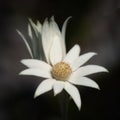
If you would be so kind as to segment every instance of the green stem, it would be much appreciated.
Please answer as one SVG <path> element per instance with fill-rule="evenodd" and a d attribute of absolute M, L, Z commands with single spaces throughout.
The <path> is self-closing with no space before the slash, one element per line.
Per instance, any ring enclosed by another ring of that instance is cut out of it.
<path fill-rule="evenodd" d="M 68 94 L 64 91 L 63 91 L 60 96 L 60 100 L 59 98 L 60 102 L 61 112 L 62 116 L 62 120 L 68 120 L 68 110 L 69 98 Z"/>

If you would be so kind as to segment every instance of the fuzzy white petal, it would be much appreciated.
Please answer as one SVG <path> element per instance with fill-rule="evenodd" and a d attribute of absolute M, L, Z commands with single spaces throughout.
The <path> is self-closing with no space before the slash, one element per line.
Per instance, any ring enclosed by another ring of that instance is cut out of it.
<path fill-rule="evenodd" d="M 33 38 L 32 33 L 31 27 L 29 23 L 28 26 L 28 34 L 31 39 Z"/>
<path fill-rule="evenodd" d="M 54 35 L 61 36 L 61 34 L 58 26 L 54 19 L 53 15 L 50 20 L 50 26 L 51 34 Z"/>
<path fill-rule="evenodd" d="M 71 65 L 73 71 L 74 71 L 84 64 L 85 63 L 92 57 L 97 54 L 93 52 L 89 52 L 89 53 L 84 54 L 78 57 Z"/>
<path fill-rule="evenodd" d="M 73 46 L 69 51 L 63 61 L 70 64 L 79 56 L 80 52 L 80 46 L 76 44 L 76 45 Z"/>
<path fill-rule="evenodd" d="M 38 31 L 37 31 L 37 27 L 34 22 L 32 21 L 32 19 L 29 19 L 30 24 L 36 35 L 36 36 L 38 36 Z M 28 25 L 29 28 L 29 25 Z M 28 29 L 28 30 L 30 30 Z M 29 31 L 28 32 L 29 32 Z"/>
<path fill-rule="evenodd" d="M 32 50 L 31 49 L 27 41 L 23 35 L 18 29 L 17 31 L 19 35 L 20 35 L 24 42 L 32 58 L 33 58 Z"/>
<path fill-rule="evenodd" d="M 61 44 L 59 39 L 56 35 L 56 38 L 53 43 L 51 47 L 50 54 L 50 61 L 52 65 L 53 65 L 61 61 L 62 61 L 62 59 L 63 57 Z M 54 35 L 53 37 L 55 37 Z"/>
<path fill-rule="evenodd" d="M 66 30 L 67 24 L 68 22 L 71 17 L 71 16 L 67 18 L 64 23 L 62 27 L 62 35 L 65 41 L 65 39 Z"/>
<path fill-rule="evenodd" d="M 50 34 L 53 41 L 51 47 L 50 51 L 50 55 L 49 58 L 50 56 L 50 61 L 52 65 L 53 65 L 61 61 L 63 57 L 62 41 L 62 37 L 59 29 L 58 26 L 54 20 L 54 17 L 51 17 L 50 28 Z"/>
<path fill-rule="evenodd" d="M 22 75 L 31 75 L 39 77 L 48 78 L 52 78 L 50 72 L 48 71 L 46 71 L 42 69 L 40 70 L 41 69 L 31 68 L 29 69 L 24 70 L 19 74 Z"/>
<path fill-rule="evenodd" d="M 52 90 L 53 86 L 53 85 L 55 81 L 54 79 L 47 79 L 43 81 L 42 81 L 38 87 L 37 88 L 35 92 L 34 97 L 38 97 L 38 96 L 51 90 Z"/>
<path fill-rule="evenodd" d="M 35 68 L 42 69 L 48 71 L 50 71 L 52 68 L 50 65 L 43 61 L 42 61 L 35 59 L 24 59 L 20 61 L 22 62 L 20 63 L 22 63 L 28 67 L 31 68 Z"/>
<path fill-rule="evenodd" d="M 36 27 L 39 33 L 41 33 L 42 27 L 41 23 L 38 21 L 37 22 L 37 26 Z"/>
<path fill-rule="evenodd" d="M 65 84 L 65 88 L 64 88 L 69 95 L 70 95 L 77 106 L 80 111 L 81 105 L 81 101 L 80 94 L 77 88 L 71 84 L 67 82 Z"/>
<path fill-rule="evenodd" d="M 88 65 L 81 67 L 77 70 L 74 72 L 73 73 L 71 76 L 71 80 L 73 76 L 74 79 L 74 77 L 79 76 L 80 77 L 85 76 L 96 73 L 101 72 L 107 72 L 109 71 L 105 68 L 101 66 L 95 65 Z"/>
<path fill-rule="evenodd" d="M 60 81 L 56 81 L 53 86 L 54 94 L 55 95 L 59 94 L 63 89 L 64 87 L 64 82 Z"/>
<path fill-rule="evenodd" d="M 47 19 L 46 18 L 43 24 L 41 35 L 42 35 L 42 39 L 43 47 L 46 59 L 49 64 L 49 53 L 51 45 L 53 41 L 51 34 L 50 27 Z"/>
<path fill-rule="evenodd" d="M 31 20 L 33 19 L 29 19 L 29 21 L 31 25 L 34 30 L 36 35 L 38 36 L 38 32 L 41 33 L 42 26 L 39 21 L 37 21 L 37 25 Z"/>
<path fill-rule="evenodd" d="M 94 88 L 99 89 L 99 87 L 97 83 L 91 79 L 86 77 L 76 77 L 73 79 L 69 79 L 69 83 L 70 82 L 76 85 L 80 85 Z"/>
<path fill-rule="evenodd" d="M 65 38 L 66 30 L 67 24 L 69 20 L 71 17 L 68 17 L 65 21 L 62 27 L 62 38 L 63 36 L 62 43 L 63 55 L 64 57 L 66 55 L 66 51 Z"/>

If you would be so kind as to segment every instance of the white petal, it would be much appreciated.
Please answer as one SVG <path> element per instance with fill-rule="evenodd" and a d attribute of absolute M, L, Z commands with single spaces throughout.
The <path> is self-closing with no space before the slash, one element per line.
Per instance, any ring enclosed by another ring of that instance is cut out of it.
<path fill-rule="evenodd" d="M 77 77 L 73 79 L 69 79 L 69 83 L 70 82 L 76 85 L 80 85 L 94 88 L 99 89 L 100 89 L 97 83 L 91 79 L 86 77 L 78 77 L 77 79 Z"/>
<path fill-rule="evenodd" d="M 48 79 L 43 81 L 42 81 L 38 87 L 37 88 L 35 92 L 34 97 L 37 97 L 42 94 L 51 90 L 52 90 L 53 85 L 55 81 L 54 79 Z"/>
<path fill-rule="evenodd" d="M 54 41 L 53 44 L 52 43 L 51 50 L 50 50 L 50 61 L 53 66 L 55 64 L 61 61 L 62 61 L 62 58 L 63 58 L 63 54 L 62 54 L 62 47 L 61 47 L 61 44 L 59 38 L 56 36 L 56 39 L 54 38 Z M 55 37 L 55 36 L 54 36 Z"/>
<path fill-rule="evenodd" d="M 63 61 L 70 64 L 71 63 L 79 56 L 80 52 L 80 46 L 76 44 L 76 45 L 73 46 L 69 51 Z"/>
<path fill-rule="evenodd" d="M 65 57 L 66 53 L 66 49 L 65 40 L 66 29 L 68 21 L 71 17 L 68 17 L 65 21 L 62 27 L 62 38 L 63 36 L 62 43 L 63 54 Z"/>
<path fill-rule="evenodd" d="M 62 36 L 61 35 L 61 34 L 58 26 L 54 19 L 53 15 L 50 20 L 50 28 L 52 35 Z"/>
<path fill-rule="evenodd" d="M 38 32 L 42 33 L 41 32 L 41 30 L 42 26 L 38 20 L 37 22 L 37 26 L 30 18 L 29 21 L 31 25 L 35 32 L 36 36 L 38 36 Z"/>
<path fill-rule="evenodd" d="M 33 58 L 33 55 L 30 47 L 27 41 L 23 35 L 18 29 L 17 31 L 19 35 L 20 35 L 24 42 L 32 58 Z"/>
<path fill-rule="evenodd" d="M 107 72 L 109 71 L 105 68 L 101 66 L 95 65 L 88 65 L 81 67 L 77 70 L 74 72 L 73 73 L 71 76 L 71 79 L 76 77 L 80 77 L 92 74 L 100 72 Z"/>
<path fill-rule="evenodd" d="M 40 32 L 38 33 L 41 33 L 42 27 L 41 23 L 38 21 L 37 22 L 37 26 L 36 26 L 38 31 Z"/>
<path fill-rule="evenodd" d="M 19 74 L 22 75 L 31 75 L 45 78 L 52 78 L 50 72 L 46 71 L 42 69 L 41 70 L 39 69 L 32 68 L 24 70 Z"/>
<path fill-rule="evenodd" d="M 43 24 L 42 30 L 42 34 L 40 35 L 42 35 L 42 39 L 43 47 L 46 59 L 49 64 L 49 54 L 51 45 L 53 41 L 50 30 L 49 24 L 47 19 L 46 19 Z"/>
<path fill-rule="evenodd" d="M 32 40 L 32 37 L 33 39 L 31 28 L 30 24 L 28 24 L 28 34 Z"/>
<path fill-rule="evenodd" d="M 42 61 L 35 59 L 24 59 L 20 61 L 22 62 L 20 63 L 22 63 L 28 67 L 31 68 L 35 68 L 42 69 L 47 71 L 51 71 L 52 67 L 48 64 L 43 61 Z"/>
<path fill-rule="evenodd" d="M 50 61 L 52 64 L 53 65 L 61 61 L 63 57 L 62 41 L 62 37 L 59 29 L 58 26 L 54 20 L 54 17 L 51 17 L 50 26 L 50 34 L 51 38 L 53 41 L 50 51 Z"/>
<path fill-rule="evenodd" d="M 97 54 L 93 52 L 89 52 L 89 53 L 84 54 L 78 57 L 71 65 L 73 71 L 74 71 L 84 64 L 85 63 L 92 57 Z"/>
<path fill-rule="evenodd" d="M 64 82 L 60 81 L 56 81 L 53 86 L 54 94 L 55 95 L 59 94 L 63 89 L 64 87 Z"/>
<path fill-rule="evenodd" d="M 65 41 L 65 39 L 66 30 L 67 24 L 68 22 L 71 17 L 71 16 L 67 18 L 64 23 L 62 27 L 62 35 Z"/>
<path fill-rule="evenodd" d="M 65 84 L 65 89 L 67 93 L 71 96 L 78 108 L 80 111 L 81 105 L 81 101 L 79 92 L 77 88 L 71 84 L 67 82 Z"/>
<path fill-rule="evenodd" d="M 63 54 L 62 51 L 63 53 L 62 47 L 61 40 L 62 42 L 62 37 L 59 29 L 58 26 L 54 20 L 54 18 L 52 17 L 49 25 L 48 20 L 45 20 L 44 24 L 43 25 L 42 34 L 42 38 L 43 46 L 46 58 L 48 63 L 50 62 L 49 59 L 50 59 L 52 64 L 54 64 L 55 61 L 55 63 L 58 62 L 59 58 L 61 61 L 62 57 L 60 56 L 64 56 L 61 54 Z M 51 55 L 55 55 L 56 56 L 53 56 Z M 57 53 L 59 55 L 56 55 Z M 52 58 L 50 57 L 51 56 L 52 56 Z"/>

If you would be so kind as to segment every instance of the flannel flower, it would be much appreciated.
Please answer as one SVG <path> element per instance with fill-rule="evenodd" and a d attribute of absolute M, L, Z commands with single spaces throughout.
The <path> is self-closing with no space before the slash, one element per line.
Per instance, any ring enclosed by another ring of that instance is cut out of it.
<path fill-rule="evenodd" d="M 87 65 L 83 66 L 89 59 L 95 55 L 97 54 L 93 52 L 89 52 L 82 55 L 80 55 L 80 47 L 78 44 L 74 45 L 66 54 L 65 35 L 65 34 L 67 23 L 70 18 L 70 17 L 64 22 L 61 32 L 59 29 L 57 24 L 54 19 L 52 16 L 49 22 L 46 18 L 42 26 L 38 20 L 36 25 L 31 19 L 29 19 L 30 23 L 29 25 L 28 23 L 28 36 L 29 40 L 24 37 L 20 31 L 18 31 L 19 34 L 23 39 L 25 43 L 32 58 L 33 59 L 24 59 L 20 61 L 27 67 L 29 67 L 21 72 L 20 71 L 20 75 L 31 75 L 39 77 L 45 78 L 38 86 L 35 92 L 34 97 L 36 97 L 40 95 L 53 89 L 55 95 L 59 94 L 63 89 L 68 93 L 75 103 L 79 110 L 80 110 L 81 106 L 81 101 L 80 94 L 78 90 L 74 85 L 78 85 L 90 87 L 94 88 L 99 89 L 99 87 L 97 83 L 91 79 L 86 76 L 88 75 L 100 72 L 109 72 L 104 67 L 96 65 Z"/>

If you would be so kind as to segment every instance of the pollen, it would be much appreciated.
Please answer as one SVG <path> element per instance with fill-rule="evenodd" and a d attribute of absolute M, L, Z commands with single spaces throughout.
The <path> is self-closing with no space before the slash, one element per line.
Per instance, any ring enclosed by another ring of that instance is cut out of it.
<path fill-rule="evenodd" d="M 64 62 L 60 62 L 56 64 L 55 64 L 52 69 L 52 74 L 53 78 L 58 79 L 56 80 L 61 80 L 66 81 L 68 79 L 72 72 L 72 70 L 69 64 L 68 64 Z"/>

